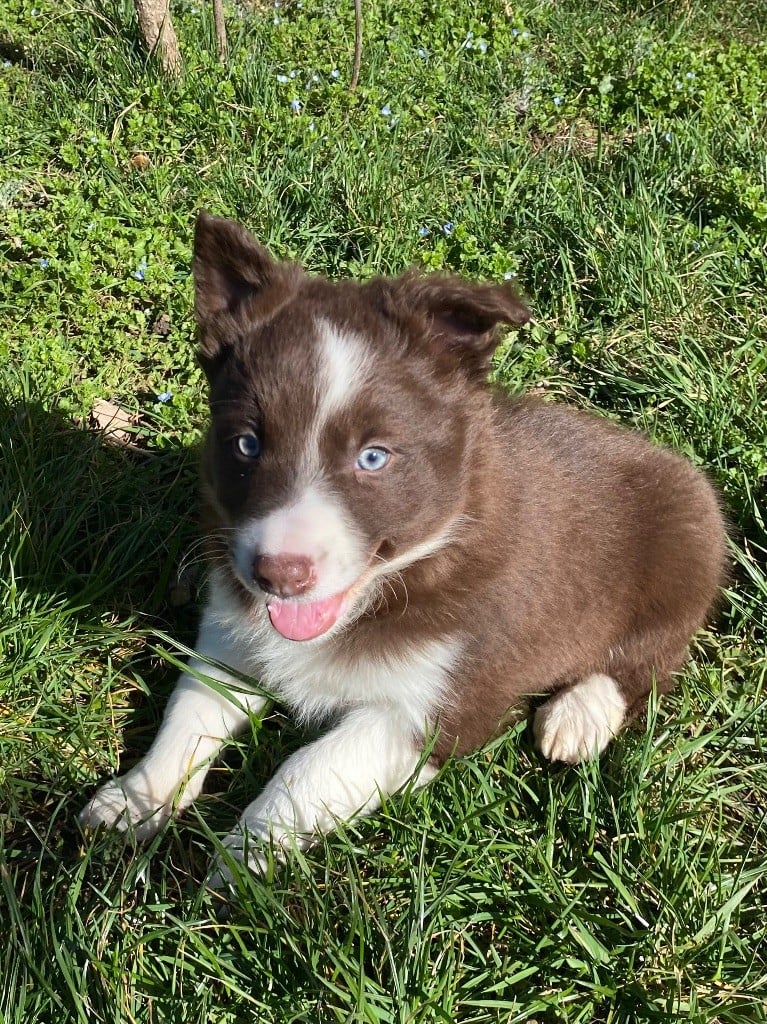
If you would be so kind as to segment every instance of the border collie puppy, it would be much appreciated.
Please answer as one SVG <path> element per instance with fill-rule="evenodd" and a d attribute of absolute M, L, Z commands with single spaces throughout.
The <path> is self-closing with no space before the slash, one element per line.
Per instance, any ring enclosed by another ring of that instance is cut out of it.
<path fill-rule="evenodd" d="M 146 838 L 199 795 L 207 769 L 225 742 L 265 703 L 260 695 L 246 694 L 224 666 L 261 681 L 304 722 L 329 722 L 326 733 L 289 757 L 224 842 L 232 856 L 263 867 L 262 839 L 281 850 L 332 828 L 335 820 L 370 811 L 414 776 L 417 785 L 430 780 L 446 757 L 474 750 L 502 730 L 511 710 L 531 695 L 546 696 L 533 718 L 535 739 L 544 757 L 573 764 L 598 754 L 644 704 L 653 685 L 669 690 L 695 631 L 704 622 L 724 577 L 726 541 L 718 500 L 708 480 L 687 461 L 612 423 L 552 403 L 510 397 L 488 387 L 487 374 L 501 325 L 522 325 L 530 315 L 509 284 L 475 284 L 450 276 L 415 273 L 360 284 L 307 276 L 297 265 L 277 262 L 239 224 L 200 213 L 196 228 L 194 270 L 201 361 L 210 384 L 211 424 L 203 461 L 203 488 L 211 579 L 195 657 L 177 685 L 154 743 L 138 766 L 100 788 L 80 815 L 84 826 L 111 825 Z M 219 684 L 240 690 L 227 700 Z"/>

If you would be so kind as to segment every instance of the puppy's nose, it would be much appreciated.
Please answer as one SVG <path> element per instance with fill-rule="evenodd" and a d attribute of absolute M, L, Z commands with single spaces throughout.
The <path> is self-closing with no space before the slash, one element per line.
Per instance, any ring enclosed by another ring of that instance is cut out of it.
<path fill-rule="evenodd" d="M 310 589 L 316 583 L 316 574 L 314 565 L 308 557 L 289 554 L 281 554 L 276 556 L 266 555 L 257 556 L 253 565 L 253 575 L 256 582 L 265 592 L 282 597 L 296 596 Z"/>

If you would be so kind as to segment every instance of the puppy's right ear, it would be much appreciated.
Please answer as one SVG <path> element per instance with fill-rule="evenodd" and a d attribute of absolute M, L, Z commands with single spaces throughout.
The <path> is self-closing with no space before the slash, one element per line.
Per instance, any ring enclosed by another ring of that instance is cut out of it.
<path fill-rule="evenodd" d="M 200 331 L 200 357 L 206 372 L 221 358 L 247 326 L 267 318 L 292 295 L 302 272 L 297 265 L 278 262 L 239 224 L 226 218 L 214 217 L 201 210 L 196 221 L 192 269 L 195 287 L 195 312 Z"/>

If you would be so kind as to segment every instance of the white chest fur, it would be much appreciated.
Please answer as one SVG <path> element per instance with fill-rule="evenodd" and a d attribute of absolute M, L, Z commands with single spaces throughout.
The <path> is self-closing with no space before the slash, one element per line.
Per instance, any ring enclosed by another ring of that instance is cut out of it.
<path fill-rule="evenodd" d="M 285 639 L 271 627 L 264 606 L 245 616 L 222 577 L 213 575 L 205 618 L 220 629 L 220 650 L 232 650 L 232 664 L 243 666 L 268 689 L 286 701 L 301 721 L 312 721 L 355 706 L 392 705 L 421 733 L 446 704 L 450 674 L 458 659 L 462 645 L 459 636 L 448 637 L 422 642 L 391 654 L 350 660 L 338 646 L 343 643 L 343 635 L 306 642 L 296 642 Z"/>

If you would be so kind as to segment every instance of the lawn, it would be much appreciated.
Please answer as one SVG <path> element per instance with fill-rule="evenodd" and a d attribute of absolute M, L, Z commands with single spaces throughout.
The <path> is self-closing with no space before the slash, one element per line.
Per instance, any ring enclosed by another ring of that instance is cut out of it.
<path fill-rule="evenodd" d="M 463 0 L 364 4 L 364 46 L 359 88 L 349 91 L 354 38 L 354 5 L 295 0 L 227 7 L 230 62 L 216 62 L 210 4 L 181 0 L 172 7 L 186 63 L 182 81 L 164 82 L 138 47 L 131 3 L 6 0 L 0 11 L 0 1016 L 1 1024 L 291 1022 L 621 1024 L 767 1021 L 767 489 L 767 11 L 761 1 Z M 197 540 L 196 453 L 205 420 L 205 388 L 194 355 L 189 268 L 193 220 L 199 207 L 240 218 L 279 255 L 331 276 L 395 273 L 414 263 L 492 280 L 515 274 L 531 300 L 535 320 L 500 346 L 493 377 L 510 390 L 530 389 L 635 426 L 688 455 L 716 480 L 731 524 L 734 573 L 716 616 L 699 636 L 678 687 L 593 764 L 568 770 L 542 762 L 523 723 L 485 750 L 448 766 L 427 790 L 393 797 L 376 816 L 341 829 L 266 881 L 242 877 L 239 908 L 221 922 L 204 884 L 211 851 L 281 758 L 303 739 L 277 706 L 228 749 L 197 805 L 145 847 L 111 834 L 82 837 L 74 817 L 98 781 L 131 764 L 146 750 L 195 627 L 202 576 Z M 120 408 L 124 434 L 104 433 L 106 402 Z"/>

